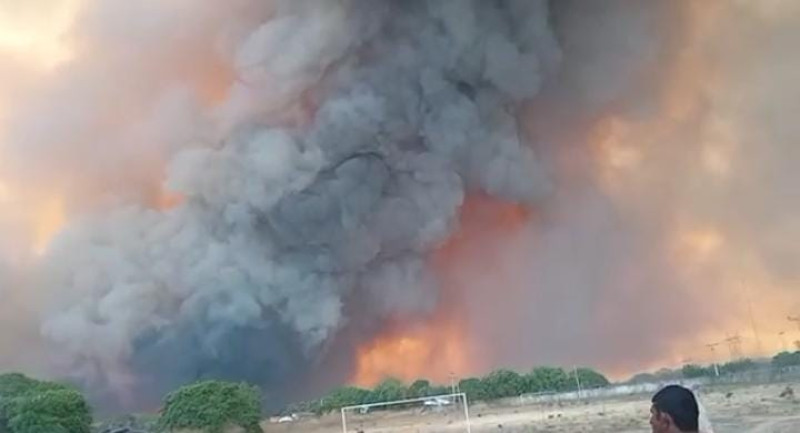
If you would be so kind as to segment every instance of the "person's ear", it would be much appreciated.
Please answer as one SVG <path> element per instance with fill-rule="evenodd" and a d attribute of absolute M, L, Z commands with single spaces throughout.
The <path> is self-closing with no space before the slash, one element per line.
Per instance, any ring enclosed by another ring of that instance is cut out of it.
<path fill-rule="evenodd" d="M 661 414 L 662 418 L 662 422 L 666 431 L 667 431 L 671 430 L 674 425 L 674 421 L 670 414 L 662 412 Z"/>
<path fill-rule="evenodd" d="M 657 429 L 656 431 L 663 432 L 667 432 L 672 424 L 672 420 L 669 415 L 663 412 L 659 411 L 655 415 L 653 421 L 653 427 Z"/>

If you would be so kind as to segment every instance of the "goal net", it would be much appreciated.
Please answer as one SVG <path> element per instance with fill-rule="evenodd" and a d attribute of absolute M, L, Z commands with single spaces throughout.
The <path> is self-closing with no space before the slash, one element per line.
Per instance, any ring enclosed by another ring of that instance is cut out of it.
<path fill-rule="evenodd" d="M 440 431 L 444 428 L 450 431 L 471 433 L 468 402 L 465 393 L 450 394 L 343 407 L 341 411 L 342 433 L 392 433 L 409 432 L 420 433 Z"/>

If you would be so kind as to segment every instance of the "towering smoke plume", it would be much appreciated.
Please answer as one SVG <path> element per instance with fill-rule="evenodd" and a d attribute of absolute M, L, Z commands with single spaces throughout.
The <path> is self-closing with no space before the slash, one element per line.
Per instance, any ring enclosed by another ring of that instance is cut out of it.
<path fill-rule="evenodd" d="M 436 284 L 422 256 L 448 237 L 467 190 L 479 190 L 514 201 L 532 202 L 547 189 L 533 152 L 522 140 L 517 115 L 521 102 L 537 93 L 544 78 L 557 67 L 559 53 L 547 22 L 545 2 L 277 1 L 270 17 L 234 44 L 233 61 L 236 80 L 228 99 L 204 119 L 211 127 L 164 138 L 170 155 L 165 188 L 181 197 L 181 203 L 167 210 L 150 210 L 134 204 L 122 205 L 70 225 L 52 246 L 46 262 L 47 286 L 55 298 L 66 297 L 45 319 L 43 333 L 66 351 L 83 377 L 110 381 L 111 386 L 126 387 L 128 378 L 135 380 L 136 394 L 154 388 L 159 392 L 202 376 L 238 377 L 274 388 L 304 372 L 329 349 L 324 345 L 348 322 L 358 325 L 359 319 L 345 316 L 345 303 L 357 298 L 367 318 L 430 312 L 437 300 Z M 178 122 L 192 115 L 183 98 L 150 109 L 157 123 L 168 109 Z"/>
<path fill-rule="evenodd" d="M 623 372 L 680 356 L 716 329 L 740 330 L 739 282 L 762 285 L 765 310 L 797 302 L 797 293 L 783 289 L 797 274 L 789 264 L 799 251 L 781 238 L 797 231 L 782 202 L 790 188 L 764 195 L 762 189 L 797 181 L 782 153 L 797 133 L 781 115 L 765 120 L 788 104 L 758 86 L 726 91 L 752 75 L 770 86 L 771 69 L 739 68 L 768 39 L 777 41 L 765 59 L 780 60 L 796 9 L 787 6 L 700 6 L 687 2 L 480 0 L 430 0 L 126 1 L 70 2 L 73 18 L 64 51 L 47 45 L 49 61 L 32 66 L 7 55 L 19 103 L 2 102 L 2 198 L 15 213 L 3 213 L 0 280 L 6 302 L 0 311 L 17 325 L 0 330 L 0 361 L 12 367 L 25 361 L 13 353 L 46 354 L 57 374 L 69 375 L 128 404 L 151 405 L 169 388 L 203 377 L 245 379 L 264 386 L 274 402 L 353 378 L 358 346 L 419 323 L 466 332 L 460 375 L 503 365 L 527 368 L 536 363 L 587 363 Z M 727 21 L 747 26 L 749 45 L 734 53 L 718 43 L 733 37 Z M 749 124 L 761 125 L 770 145 L 756 146 Z M 761 206 L 762 211 L 738 212 L 737 201 Z M 799 68 L 785 61 L 781 83 Z M 758 175 L 737 177 L 730 173 L 750 166 Z M 778 224 L 756 243 L 764 224 Z M 747 162 L 745 154 L 758 151 L 763 158 Z M 711 297 L 722 299 L 715 307 L 702 301 Z"/>

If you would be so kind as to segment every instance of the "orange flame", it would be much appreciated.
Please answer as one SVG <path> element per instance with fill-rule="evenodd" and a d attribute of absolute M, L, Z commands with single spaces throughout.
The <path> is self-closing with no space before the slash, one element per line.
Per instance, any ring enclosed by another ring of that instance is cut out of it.
<path fill-rule="evenodd" d="M 360 386 L 373 386 L 387 378 L 394 378 L 409 382 L 421 378 L 432 380 L 442 383 L 453 374 L 461 374 L 466 371 L 469 363 L 465 335 L 456 322 L 445 322 L 440 324 L 435 321 L 418 329 L 394 334 L 381 335 L 377 339 L 358 349 L 356 372 L 352 382 Z"/>
<path fill-rule="evenodd" d="M 182 203 L 184 199 L 182 195 L 166 189 L 161 187 L 157 192 L 153 205 L 155 209 L 162 210 L 162 211 L 171 209 L 176 207 Z"/>
<path fill-rule="evenodd" d="M 430 319 L 422 323 L 411 326 L 407 321 L 395 323 L 375 339 L 357 349 L 356 371 L 352 382 L 360 386 L 371 386 L 389 377 L 409 381 L 422 377 L 443 384 L 456 376 L 472 373 L 481 368 L 481 361 L 472 350 L 466 327 L 468 319 L 459 302 L 461 289 L 458 276 L 465 261 L 470 262 L 483 249 L 486 236 L 495 238 L 503 234 L 511 234 L 523 227 L 530 215 L 528 210 L 522 205 L 503 201 L 483 194 L 474 194 L 467 197 L 460 210 L 459 229 L 432 254 L 430 263 L 440 281 L 442 301 Z"/>

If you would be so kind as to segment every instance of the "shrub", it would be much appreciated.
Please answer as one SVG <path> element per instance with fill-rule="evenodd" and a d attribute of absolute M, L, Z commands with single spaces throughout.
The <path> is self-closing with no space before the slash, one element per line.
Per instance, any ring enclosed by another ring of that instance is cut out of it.
<path fill-rule="evenodd" d="M 787 367 L 796 366 L 800 365 L 800 351 L 798 351 L 793 353 L 789 352 L 782 352 L 778 354 L 773 357 L 772 362 L 773 367 L 778 368 L 782 368 Z"/>
<path fill-rule="evenodd" d="M 36 380 L 18 373 L 0 374 L 0 433 L 89 433 L 91 423 L 91 416 L 89 407 L 82 395 L 75 389 L 63 384 Z"/>
<path fill-rule="evenodd" d="M 428 380 L 420 379 L 411 384 L 408 389 L 408 397 L 413 398 L 417 398 L 424 397 L 432 395 L 432 388 L 430 383 Z"/>
<path fill-rule="evenodd" d="M 371 394 L 370 391 L 361 388 L 353 387 L 340 387 L 331 392 L 327 397 L 321 399 L 319 406 L 319 413 L 326 413 L 339 409 L 343 407 L 357 405 L 366 403 Z"/>
<path fill-rule="evenodd" d="M 722 374 L 735 374 L 745 372 L 756 369 L 759 365 L 751 359 L 740 359 L 742 360 L 737 360 L 726 363 L 719 367 Z"/>
<path fill-rule="evenodd" d="M 260 426 L 260 391 L 255 387 L 242 383 L 233 383 L 218 381 L 205 381 L 185 386 L 170 394 L 165 399 L 165 403 L 159 423 L 160 427 L 168 432 L 177 429 L 196 429 L 211 433 L 221 433 L 226 426 L 236 425 L 244 428 L 247 433 L 262 433 Z"/>
<path fill-rule="evenodd" d="M 488 399 L 497 399 L 507 397 L 516 396 L 522 394 L 526 391 L 526 379 L 514 371 L 501 369 L 491 373 L 482 380 L 482 387 Z"/>
<path fill-rule="evenodd" d="M 459 388 L 462 392 L 466 394 L 468 399 L 472 401 L 484 400 L 486 397 L 486 393 L 483 384 L 482 380 L 478 378 L 468 378 L 460 381 L 459 384 Z"/>
<path fill-rule="evenodd" d="M 577 368 L 577 374 L 582 388 L 587 389 L 599 388 L 604 387 L 609 385 L 610 383 L 606 377 L 600 373 L 594 370 L 587 368 Z"/>
<path fill-rule="evenodd" d="M 574 379 L 571 380 L 567 372 L 561 368 L 549 367 L 537 367 L 527 377 L 527 392 L 535 393 L 538 392 L 555 392 L 565 390 L 569 388 Z"/>
<path fill-rule="evenodd" d="M 406 398 L 408 391 L 404 384 L 399 380 L 390 378 L 385 380 L 379 384 L 372 390 L 368 399 L 368 403 L 376 403 L 400 400 Z"/>
<path fill-rule="evenodd" d="M 689 379 L 714 376 L 715 372 L 713 367 L 703 367 L 698 365 L 692 364 L 688 364 L 683 366 L 681 370 L 683 377 Z"/>
<path fill-rule="evenodd" d="M 13 408 L 9 423 L 10 430 L 14 433 L 89 433 L 92 420 L 90 414 L 89 408 L 83 397 L 78 391 L 70 389 L 60 389 L 58 390 L 50 390 L 40 393 L 35 393 L 19 398 L 12 404 Z"/>

